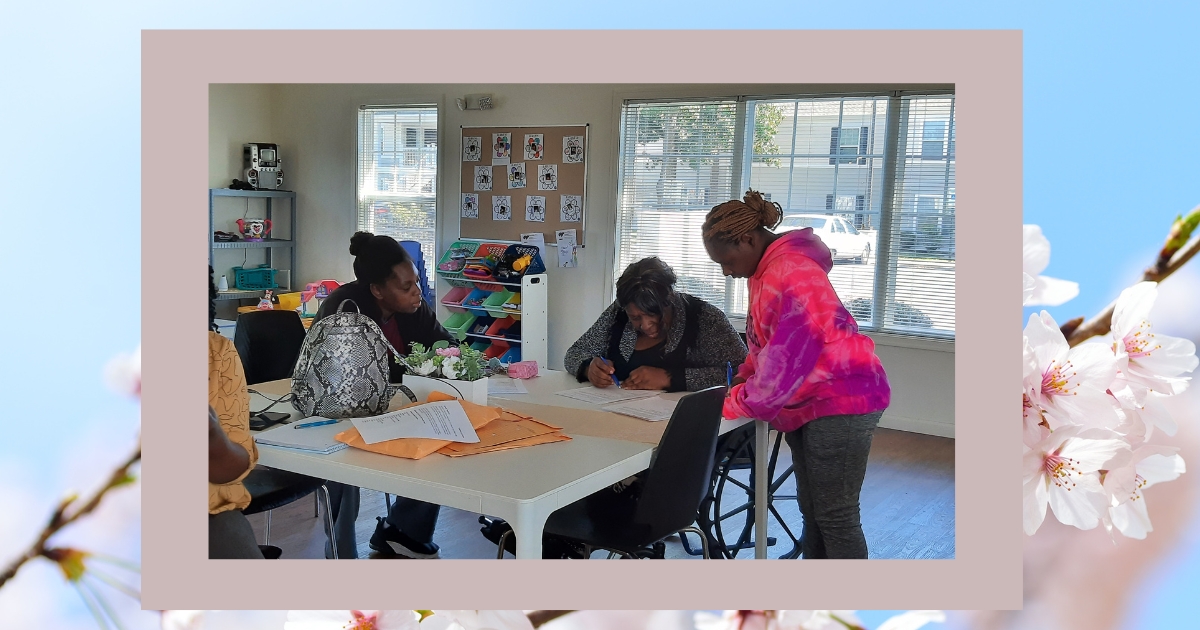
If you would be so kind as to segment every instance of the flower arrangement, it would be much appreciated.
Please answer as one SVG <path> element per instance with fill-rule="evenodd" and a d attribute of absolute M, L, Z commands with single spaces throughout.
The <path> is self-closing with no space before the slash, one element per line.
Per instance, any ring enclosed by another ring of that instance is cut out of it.
<path fill-rule="evenodd" d="M 411 353 L 403 360 L 407 368 L 415 375 L 456 380 L 474 381 L 488 377 L 489 364 L 481 352 L 463 344 L 452 348 L 447 341 L 437 341 L 428 349 L 422 344 L 413 342 Z"/>

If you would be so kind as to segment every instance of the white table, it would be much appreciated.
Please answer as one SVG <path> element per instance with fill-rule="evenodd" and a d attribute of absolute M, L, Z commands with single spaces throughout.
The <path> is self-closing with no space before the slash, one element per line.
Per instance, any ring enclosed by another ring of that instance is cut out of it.
<path fill-rule="evenodd" d="M 452 458 L 436 453 L 420 460 L 408 460 L 350 448 L 326 455 L 258 444 L 259 461 L 262 465 L 506 519 L 515 531 L 518 558 L 541 558 L 542 534 L 549 515 L 556 510 L 648 468 L 655 444 L 640 441 L 581 435 L 567 431 L 571 441 L 462 457 Z M 489 397 L 489 404 L 503 406 L 509 400 L 540 405 L 597 411 L 599 407 L 554 393 L 565 389 L 584 386 L 567 373 L 544 370 L 541 376 L 524 382 L 530 393 Z M 287 380 L 250 386 L 271 396 L 287 392 Z M 252 394 L 251 409 L 258 410 L 266 406 L 266 399 Z M 722 422 L 722 434 L 746 422 Z M 758 535 L 759 541 L 765 555 L 765 535 Z M 759 459 L 765 459 L 766 448 L 759 448 Z M 756 501 L 763 512 L 765 501 Z M 757 496 L 766 496 L 763 486 Z M 759 462 L 760 470 L 765 470 L 765 462 Z M 285 410 L 296 415 L 289 404 Z M 666 422 L 654 425 L 665 429 Z"/>

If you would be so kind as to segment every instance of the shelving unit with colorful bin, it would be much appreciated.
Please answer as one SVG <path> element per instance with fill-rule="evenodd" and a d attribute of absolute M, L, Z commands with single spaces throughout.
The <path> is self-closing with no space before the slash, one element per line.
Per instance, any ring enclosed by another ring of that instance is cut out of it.
<path fill-rule="evenodd" d="M 513 243 L 490 241 L 459 240 L 452 244 L 440 258 L 436 272 L 438 278 L 448 284 L 449 288 L 440 300 L 444 326 L 453 334 L 490 358 L 494 357 L 505 363 L 535 360 L 540 369 L 547 369 L 547 277 L 544 264 L 536 247 Z M 481 274 L 473 276 L 463 270 L 475 268 L 479 260 L 488 256 L 494 257 L 498 263 Z"/>

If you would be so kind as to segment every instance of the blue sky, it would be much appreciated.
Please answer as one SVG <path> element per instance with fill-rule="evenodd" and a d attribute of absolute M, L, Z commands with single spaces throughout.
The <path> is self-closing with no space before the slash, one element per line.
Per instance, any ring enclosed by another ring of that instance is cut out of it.
<path fill-rule="evenodd" d="M 1132 270 L 1149 263 L 1174 216 L 1200 203 L 1195 147 L 1200 146 L 1198 58 L 1195 35 L 1200 9 L 1189 3 L 1047 2 L 969 3 L 935 2 L 647 2 L 626 0 L 604 3 L 604 10 L 548 1 L 519 4 L 471 1 L 410 7 L 391 2 L 289 3 L 288 8 L 223 1 L 182 8 L 159 3 L 6 3 L 0 23 L 0 193 L 5 241 L 0 260 L 10 288 L 0 321 L 5 331 L 7 410 L 10 417 L 43 419 L 63 427 L 119 426 L 125 431 L 137 408 L 104 389 L 97 375 L 106 359 L 137 344 L 140 324 L 140 162 L 139 31 L 144 28 L 823 28 L 1004 28 L 1024 31 L 1024 213 L 1026 222 L 1041 224 L 1054 249 L 1048 275 L 1079 281 L 1082 294 L 1066 306 L 1048 309 L 1060 321 L 1097 312 L 1114 297 Z M 1136 627 L 1163 627 L 1186 611 L 1188 593 L 1200 590 L 1200 564 L 1200 549 L 1191 548 L 1158 595 L 1153 611 L 1137 620 Z M 0 460 L 51 465 L 64 455 L 28 450 L 44 423 L 7 423 L 0 444 Z M 54 472 L 29 481 L 46 492 L 58 492 L 66 480 Z M 84 412 L 63 418 L 48 401 L 61 401 Z M 175 287 L 162 287 L 155 299 L 170 300 Z"/>

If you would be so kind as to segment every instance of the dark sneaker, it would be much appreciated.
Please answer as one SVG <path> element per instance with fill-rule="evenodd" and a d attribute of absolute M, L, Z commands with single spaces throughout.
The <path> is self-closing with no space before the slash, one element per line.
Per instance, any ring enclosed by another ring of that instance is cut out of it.
<path fill-rule="evenodd" d="M 435 559 L 439 557 L 439 547 L 433 543 L 422 543 L 414 540 L 380 517 L 377 517 L 377 527 L 370 539 L 369 544 L 370 548 L 381 553 L 388 553 L 409 558 L 420 559 Z"/>

